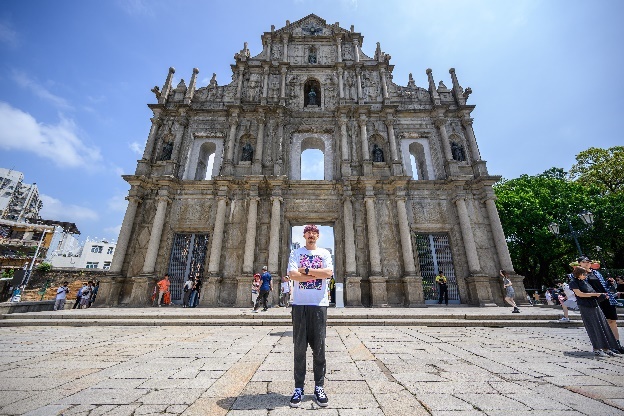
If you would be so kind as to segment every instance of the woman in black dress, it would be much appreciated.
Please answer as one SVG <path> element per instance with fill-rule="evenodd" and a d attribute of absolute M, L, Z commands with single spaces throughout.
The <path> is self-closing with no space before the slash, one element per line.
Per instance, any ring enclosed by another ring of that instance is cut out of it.
<path fill-rule="evenodd" d="M 603 357 L 615 355 L 614 351 L 617 347 L 616 340 L 598 303 L 606 298 L 606 294 L 602 293 L 597 293 L 586 281 L 588 273 L 583 267 L 575 267 L 573 271 L 573 277 L 569 284 L 569 288 L 573 290 L 577 298 L 577 302 L 585 328 L 587 332 L 593 347 L 595 356 Z"/>

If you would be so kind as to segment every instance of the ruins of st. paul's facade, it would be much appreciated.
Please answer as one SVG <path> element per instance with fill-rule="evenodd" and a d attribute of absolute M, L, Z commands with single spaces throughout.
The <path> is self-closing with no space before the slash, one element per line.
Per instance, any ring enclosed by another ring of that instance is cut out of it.
<path fill-rule="evenodd" d="M 431 69 L 426 71 L 429 84 L 417 87 L 411 75 L 405 86 L 394 83 L 390 58 L 378 45 L 372 58 L 362 52 L 363 35 L 311 15 L 277 30 L 273 27 L 262 35 L 263 50 L 253 57 L 246 45 L 234 57 L 231 83 L 219 86 L 214 74 L 208 85 L 197 87 L 198 70 L 194 68 L 188 84 L 183 80 L 172 86 L 174 71 L 171 67 L 163 87 L 153 89 L 157 102 L 149 105 L 154 114 L 143 157 L 139 160 L 135 174 L 123 177 L 131 185 L 126 211 L 110 272 L 101 283 L 98 304 L 113 306 L 148 306 L 155 282 L 167 272 L 171 277 L 172 300 L 178 303 L 182 297 L 182 285 L 189 275 L 203 280 L 200 306 L 249 306 L 252 275 L 266 265 L 275 279 L 286 273 L 292 227 L 309 223 L 332 226 L 335 234 L 334 257 L 336 282 L 343 283 L 346 306 L 423 306 L 438 299 L 434 279 L 441 270 L 448 277 L 451 302 L 476 305 L 503 304 L 503 295 L 499 269 L 510 270 L 518 301 L 526 297 L 521 277 L 514 273 L 491 187 L 500 177 L 489 175 L 478 150 L 470 115 L 475 106 L 466 104 L 471 89 L 461 87 L 452 68 L 448 87 L 441 81 L 436 85 Z M 301 154 L 308 149 L 318 149 L 323 153 L 324 180 L 302 180 Z"/>

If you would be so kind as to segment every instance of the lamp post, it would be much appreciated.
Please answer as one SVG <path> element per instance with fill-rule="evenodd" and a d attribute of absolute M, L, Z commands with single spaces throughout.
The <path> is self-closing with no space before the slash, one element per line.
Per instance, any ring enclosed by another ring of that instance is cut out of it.
<path fill-rule="evenodd" d="M 581 234 L 583 230 L 579 231 L 574 229 L 569 219 L 566 219 L 570 232 L 566 234 L 561 235 L 558 223 L 553 222 L 548 225 L 548 229 L 553 235 L 563 237 L 572 236 L 579 254 L 579 256 L 583 256 L 580 244 L 577 237 Z M 588 227 L 592 227 L 594 220 L 594 216 L 590 211 L 584 210 L 577 215 L 584 223 Z"/>

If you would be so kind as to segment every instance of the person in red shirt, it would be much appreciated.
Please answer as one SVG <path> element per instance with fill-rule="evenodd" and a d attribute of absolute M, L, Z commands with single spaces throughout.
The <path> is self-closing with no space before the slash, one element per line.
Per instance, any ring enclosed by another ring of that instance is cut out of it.
<path fill-rule="evenodd" d="M 164 295 L 164 294 L 169 292 L 170 283 L 169 276 L 168 274 L 165 274 L 163 279 L 158 282 L 157 285 L 159 292 L 157 305 L 162 307 L 161 302 Z"/>

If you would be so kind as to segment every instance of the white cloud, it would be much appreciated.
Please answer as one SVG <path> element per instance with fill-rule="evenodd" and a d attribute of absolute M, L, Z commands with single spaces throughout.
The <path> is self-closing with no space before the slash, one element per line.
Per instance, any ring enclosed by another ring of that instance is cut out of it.
<path fill-rule="evenodd" d="M 18 85 L 31 91 L 35 95 L 42 99 L 51 103 L 57 108 L 65 110 L 71 110 L 74 108 L 65 99 L 54 94 L 23 72 L 14 70 L 11 75 Z"/>
<path fill-rule="evenodd" d="M 107 201 L 107 205 L 110 210 L 118 212 L 125 212 L 127 208 L 127 202 L 125 199 L 125 194 L 121 195 L 120 193 L 120 195 L 116 195 L 112 197 Z"/>
<path fill-rule="evenodd" d="M 13 48 L 19 46 L 19 40 L 17 32 L 12 28 L 10 23 L 6 21 L 0 21 L 0 42 L 8 46 Z"/>
<path fill-rule="evenodd" d="M 143 151 L 141 148 L 141 147 L 140 143 L 136 142 L 133 142 L 129 144 L 129 147 L 131 151 L 132 151 L 140 157 L 143 155 Z"/>
<path fill-rule="evenodd" d="M 108 240 L 109 241 L 116 240 L 118 237 L 120 233 L 121 228 L 121 224 L 118 225 L 113 227 L 108 227 L 104 228 L 104 232 L 105 232 L 107 237 L 113 237 Z"/>
<path fill-rule="evenodd" d="M 42 218 L 47 219 L 77 223 L 81 221 L 95 221 L 99 219 L 98 213 L 91 209 L 72 204 L 65 204 L 59 200 L 45 194 L 41 194 L 40 196 L 43 203 L 43 207 L 40 213 Z"/>
<path fill-rule="evenodd" d="M 78 129 L 73 120 L 62 117 L 58 124 L 52 125 L 37 122 L 37 120 L 29 114 L 13 107 L 6 103 L 0 101 L 0 149 L 32 152 L 39 156 L 50 160 L 60 167 L 83 167 L 91 169 L 102 159 L 99 149 L 85 144 L 79 137 Z"/>

